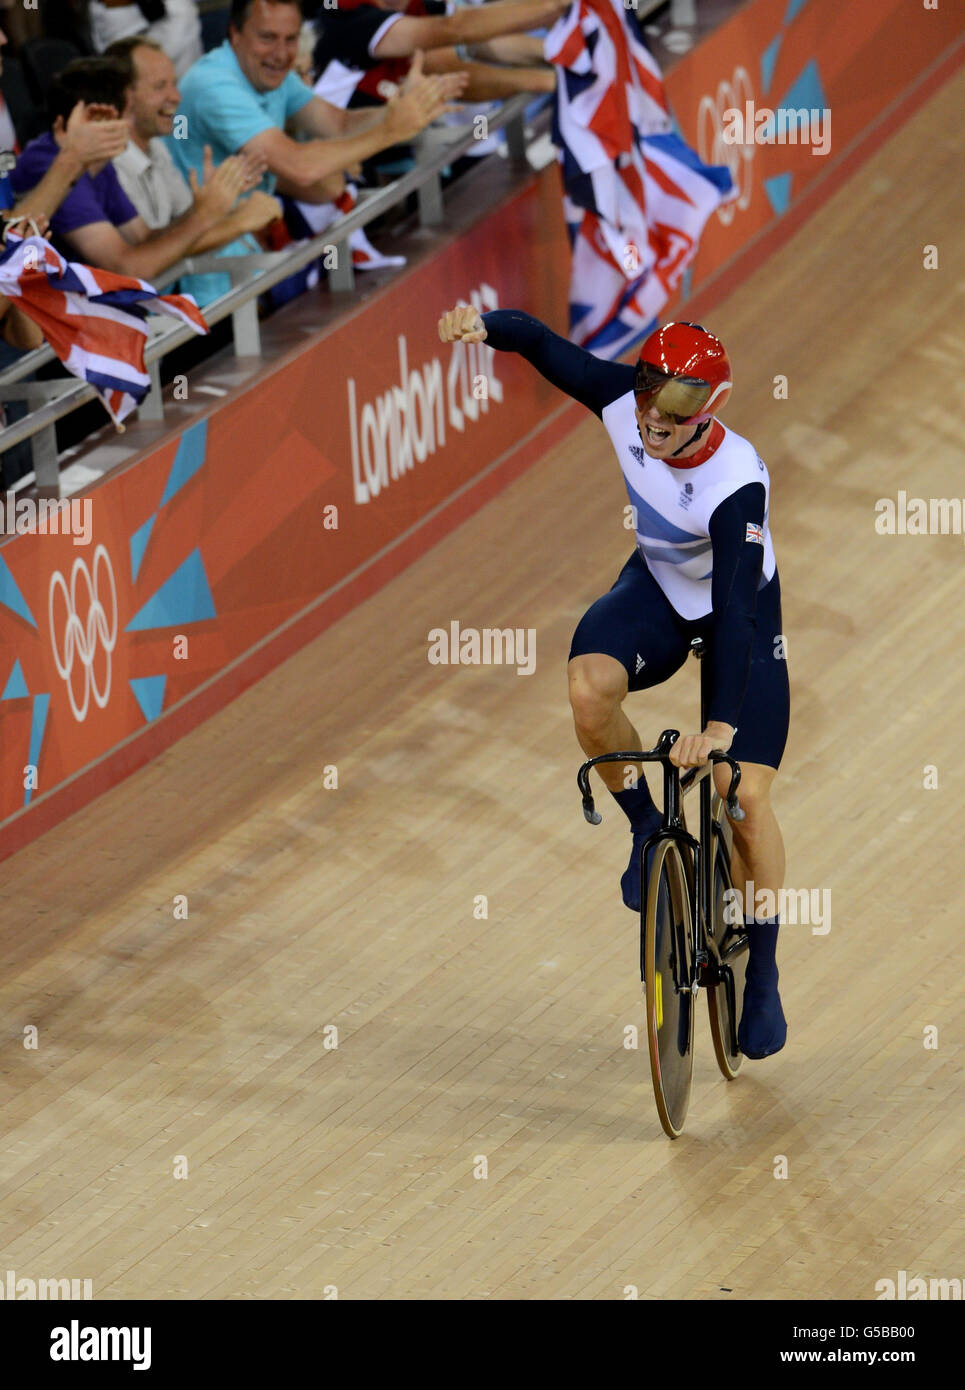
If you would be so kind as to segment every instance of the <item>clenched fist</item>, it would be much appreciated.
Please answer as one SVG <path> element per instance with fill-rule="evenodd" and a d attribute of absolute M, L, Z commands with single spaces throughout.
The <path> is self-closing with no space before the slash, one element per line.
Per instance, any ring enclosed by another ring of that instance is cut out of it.
<path fill-rule="evenodd" d="M 453 341 L 474 342 L 484 341 L 487 336 L 486 328 L 478 311 L 473 306 L 458 306 L 443 313 L 438 324 L 439 339 L 444 343 Z"/>

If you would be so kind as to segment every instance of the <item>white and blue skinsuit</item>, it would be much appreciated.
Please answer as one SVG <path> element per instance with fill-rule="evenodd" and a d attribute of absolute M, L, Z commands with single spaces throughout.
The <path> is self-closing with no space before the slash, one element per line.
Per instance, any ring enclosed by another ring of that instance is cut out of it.
<path fill-rule="evenodd" d="M 633 365 L 605 361 L 560 337 L 532 316 L 517 310 L 495 310 L 482 315 L 490 348 L 520 353 L 549 382 L 596 414 L 607 429 L 619 461 L 636 523 L 637 545 L 610 591 L 590 606 L 574 633 L 569 657 L 604 652 L 625 665 L 630 690 L 649 688 L 668 679 L 685 662 L 693 636 L 703 636 L 707 642 L 711 692 L 708 718 L 737 728 L 730 752 L 736 759 L 778 768 L 786 743 L 789 718 L 789 687 L 782 632 L 779 577 L 768 525 L 769 474 L 752 444 L 714 420 L 699 453 L 676 464 L 652 457 L 643 449 L 634 414 Z"/>

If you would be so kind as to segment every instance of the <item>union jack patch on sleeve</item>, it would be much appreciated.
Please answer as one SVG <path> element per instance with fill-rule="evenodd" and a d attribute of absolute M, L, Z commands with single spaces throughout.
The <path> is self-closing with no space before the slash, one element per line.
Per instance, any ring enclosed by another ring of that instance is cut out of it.
<path fill-rule="evenodd" d="M 753 523 L 747 523 L 746 527 L 745 542 L 755 542 L 762 545 L 764 544 L 763 530 L 763 526 Z"/>

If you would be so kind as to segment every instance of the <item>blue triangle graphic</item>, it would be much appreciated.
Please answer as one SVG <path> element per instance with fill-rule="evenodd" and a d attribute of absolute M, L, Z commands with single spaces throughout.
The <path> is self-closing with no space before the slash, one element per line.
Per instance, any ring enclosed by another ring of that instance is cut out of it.
<path fill-rule="evenodd" d="M 761 68 L 762 92 L 766 93 L 770 85 L 783 38 L 783 34 L 780 34 L 765 48 L 761 56 Z"/>
<path fill-rule="evenodd" d="M 764 180 L 764 186 L 767 196 L 776 215 L 780 216 L 785 213 L 790 201 L 792 181 L 792 175 L 787 173 Z"/>
<path fill-rule="evenodd" d="M 27 697 L 29 693 L 19 660 L 16 659 L 5 688 L 0 699 L 5 700 Z"/>
<path fill-rule="evenodd" d="M 188 430 L 182 437 L 175 456 L 160 504 L 162 508 L 194 475 L 205 463 L 207 420 L 202 420 Z"/>
<path fill-rule="evenodd" d="M 127 625 L 126 632 L 173 626 L 179 626 L 216 617 L 216 611 L 199 549 L 195 549 L 147 602 Z"/>
<path fill-rule="evenodd" d="M 793 21 L 808 2 L 808 0 L 789 0 L 783 23 L 785 27 Z"/>
<path fill-rule="evenodd" d="M 141 709 L 146 721 L 150 722 L 157 718 L 162 709 L 166 680 L 166 675 L 157 675 L 148 677 L 130 679 L 129 683 Z"/>
<path fill-rule="evenodd" d="M 32 718 L 28 759 L 28 764 L 39 768 L 39 762 L 50 698 L 50 693 L 35 695 L 33 702 Z M 26 788 L 24 798 L 24 806 L 29 805 L 33 789 Z"/>
<path fill-rule="evenodd" d="M 130 539 L 130 546 L 132 582 L 137 580 L 138 575 L 157 514 L 156 512 L 150 519 L 134 532 Z"/>
<path fill-rule="evenodd" d="M 37 624 L 29 610 L 16 582 L 10 571 L 4 558 L 0 555 L 0 603 L 9 608 L 36 628 Z"/>
<path fill-rule="evenodd" d="M 795 110 L 802 108 L 822 111 L 827 109 L 827 102 L 817 63 L 812 59 L 800 73 L 778 104 L 779 108 Z"/>

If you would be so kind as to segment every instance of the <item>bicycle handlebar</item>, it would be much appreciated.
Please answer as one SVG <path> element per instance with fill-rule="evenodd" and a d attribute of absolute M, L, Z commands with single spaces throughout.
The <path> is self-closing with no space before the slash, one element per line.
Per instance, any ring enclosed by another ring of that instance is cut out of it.
<path fill-rule="evenodd" d="M 665 730 L 661 734 L 655 747 L 649 751 L 617 752 L 597 756 L 583 763 L 577 774 L 577 782 L 582 796 L 584 816 L 588 823 L 596 825 L 602 822 L 602 816 L 596 811 L 589 781 L 590 770 L 601 763 L 618 762 L 654 762 L 669 763 L 669 752 L 681 735 L 675 730 Z M 731 778 L 725 798 L 729 817 L 736 822 L 745 819 L 745 813 L 739 804 L 736 794 L 741 778 L 740 766 L 729 754 L 713 748 L 708 755 L 708 763 L 712 766 L 722 762 L 730 766 Z M 686 790 L 709 771 L 699 767 L 687 770 L 681 783 L 682 789 Z"/>

